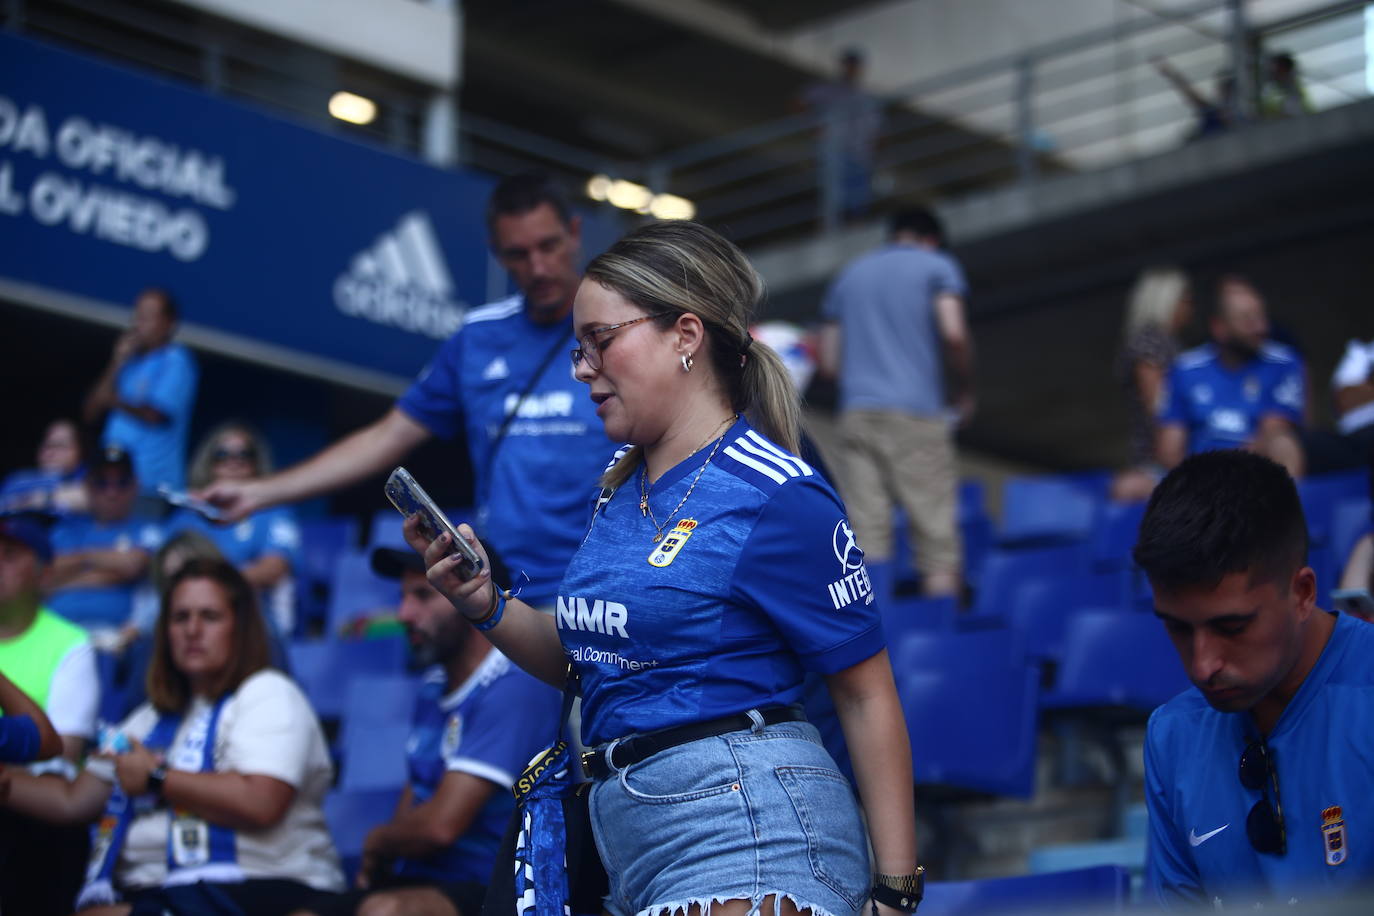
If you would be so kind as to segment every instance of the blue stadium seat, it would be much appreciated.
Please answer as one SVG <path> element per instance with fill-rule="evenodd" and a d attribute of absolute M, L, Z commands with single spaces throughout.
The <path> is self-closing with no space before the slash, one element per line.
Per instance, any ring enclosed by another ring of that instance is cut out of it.
<path fill-rule="evenodd" d="M 330 587 L 337 558 L 356 546 L 358 537 L 357 522 L 352 518 L 318 518 L 301 521 L 301 549 L 294 574 L 297 603 L 297 635 L 304 634 L 312 623 L 323 623 L 326 614 Z"/>
<path fill-rule="evenodd" d="M 323 812 L 336 848 L 343 862 L 347 886 L 351 887 L 358 868 L 365 838 L 372 828 L 390 819 L 401 794 L 399 790 L 386 789 L 367 791 L 331 791 L 324 799 Z"/>
<path fill-rule="evenodd" d="M 1099 508 L 1104 501 L 1094 488 L 1064 477 L 1010 478 L 1004 486 L 1002 526 L 998 537 L 1001 544 L 1024 544 L 1082 542 L 1091 536 Z"/>
<path fill-rule="evenodd" d="M 349 640 L 322 640 L 290 643 L 286 649 L 294 676 L 321 719 L 338 719 L 343 711 L 347 695 L 348 680 L 360 674 L 399 674 L 405 671 L 409 656 L 406 641 L 401 636 L 381 639 Z"/>
<path fill-rule="evenodd" d="M 1348 499 L 1369 498 L 1369 472 L 1363 470 L 1335 473 L 1308 477 L 1296 482 L 1312 540 L 1317 545 L 1325 545 L 1331 533 L 1332 517 L 1337 504 Z"/>
<path fill-rule="evenodd" d="M 341 715 L 341 735 L 346 736 L 355 731 L 365 734 L 372 728 L 398 722 L 409 723 L 421 680 L 416 676 L 405 674 L 361 674 L 349 678 Z"/>
<path fill-rule="evenodd" d="M 979 577 L 973 581 L 975 592 L 971 615 L 976 616 L 988 616 L 999 619 L 1007 619 L 1016 600 L 1018 591 L 1029 583 L 1039 580 L 1062 581 L 1078 578 L 1088 573 L 1085 549 L 1080 545 L 1053 545 L 1017 548 L 996 547 L 987 556 Z"/>
<path fill-rule="evenodd" d="M 338 557 L 331 586 L 327 619 L 327 634 L 333 636 L 342 633 L 349 623 L 358 618 L 394 613 L 399 602 L 400 588 L 396 581 L 380 577 L 373 572 L 370 565 L 370 551 L 349 551 Z"/>
<path fill-rule="evenodd" d="M 410 717 L 408 709 L 405 715 L 369 725 L 345 728 L 342 737 L 339 789 L 357 791 L 404 788 L 408 778 L 406 747 L 410 732 Z"/>
<path fill-rule="evenodd" d="M 1151 615 L 1121 613 L 1113 611 L 1087 611 L 1074 616 L 1065 635 L 1065 646 L 1056 686 L 1042 698 L 1042 706 L 1055 709 L 1107 707 L 1124 707 L 1146 713 L 1189 687 L 1189 682 L 1162 623 Z"/>
<path fill-rule="evenodd" d="M 900 643 L 908 633 L 949 632 L 954 629 L 958 611 L 955 599 L 951 596 L 928 598 L 906 597 L 890 597 L 879 606 L 887 642 L 890 648 Z"/>
<path fill-rule="evenodd" d="M 1049 913 L 1072 908 L 1090 908 L 1093 913 L 1121 912 L 1126 905 L 1128 893 L 1128 876 L 1125 869 L 1113 865 L 1071 871 L 972 881 L 946 882 L 929 882 L 920 909 L 921 916 L 976 916 L 1034 911 Z"/>
<path fill-rule="evenodd" d="M 1365 497 L 1343 499 L 1335 505 L 1331 517 L 1329 541 L 1329 547 L 1334 566 L 1334 577 L 1331 581 L 1331 587 L 1335 587 L 1352 550 L 1359 539 L 1369 528 L 1374 517 L 1374 509 L 1369 498 Z"/>
<path fill-rule="evenodd" d="M 993 630 L 973 633 L 907 638 L 893 667 L 912 746 L 915 779 L 919 787 L 1028 798 L 1033 794 L 1037 745 L 1037 697 L 1039 670 L 1016 651 L 1016 634 Z"/>
<path fill-rule="evenodd" d="M 1105 570 L 1131 569 L 1134 565 L 1131 554 L 1137 540 L 1139 528 L 1147 504 L 1143 502 L 1131 503 L 1121 503 L 1109 502 L 1103 506 L 1094 528 L 1090 560 L 1094 569 Z"/>

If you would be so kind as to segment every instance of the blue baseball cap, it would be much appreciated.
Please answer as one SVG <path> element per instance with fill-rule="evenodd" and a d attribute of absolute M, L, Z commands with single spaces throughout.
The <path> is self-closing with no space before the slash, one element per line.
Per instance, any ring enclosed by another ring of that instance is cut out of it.
<path fill-rule="evenodd" d="M 48 530 L 50 522 L 49 517 L 36 513 L 13 513 L 0 516 L 0 538 L 6 538 L 23 544 L 34 552 L 42 564 L 46 565 L 52 561 L 53 553 Z"/>

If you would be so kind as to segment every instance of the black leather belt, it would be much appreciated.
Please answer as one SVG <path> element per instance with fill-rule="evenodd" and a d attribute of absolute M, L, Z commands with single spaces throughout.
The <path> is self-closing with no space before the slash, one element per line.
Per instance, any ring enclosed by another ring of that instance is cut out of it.
<path fill-rule="evenodd" d="M 753 728 L 755 723 L 746 712 L 707 721 L 669 728 L 625 739 L 608 747 L 613 750 L 613 759 L 608 762 L 606 750 L 588 750 L 581 755 L 582 770 L 588 779 L 602 779 L 610 776 L 613 772 L 638 763 L 662 751 L 689 742 Z M 758 710 L 765 726 L 805 720 L 805 712 L 798 706 L 773 706 Z"/>

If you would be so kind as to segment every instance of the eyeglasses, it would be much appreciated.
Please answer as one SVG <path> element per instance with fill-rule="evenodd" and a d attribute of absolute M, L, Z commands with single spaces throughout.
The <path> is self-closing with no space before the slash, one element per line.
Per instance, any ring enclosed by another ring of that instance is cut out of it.
<path fill-rule="evenodd" d="M 112 476 L 107 475 L 105 476 L 94 476 L 90 479 L 90 483 L 93 488 L 97 490 L 110 489 L 123 489 L 129 486 L 133 483 L 132 477 L 126 475 Z"/>
<path fill-rule="evenodd" d="M 585 358 L 589 369 L 598 370 L 602 367 L 600 338 L 607 333 L 655 318 L 661 317 L 661 313 L 649 315 L 590 331 L 580 338 L 581 346 L 572 350 L 570 354 L 574 368 L 578 367 Z"/>
<path fill-rule="evenodd" d="M 220 462 L 234 459 L 246 461 L 253 461 L 256 457 L 256 450 L 250 447 L 249 448 L 239 449 L 217 448 L 212 453 L 212 458 L 214 462 Z"/>
<path fill-rule="evenodd" d="M 1246 789 L 1263 792 L 1263 797 L 1251 808 L 1246 821 L 1246 837 L 1257 852 L 1281 856 L 1286 855 L 1286 828 L 1280 800 L 1276 765 L 1274 755 L 1262 738 L 1256 740 L 1245 748 L 1239 762 L 1239 780 Z M 1272 805 L 1269 798 L 1270 787 L 1274 795 Z"/>

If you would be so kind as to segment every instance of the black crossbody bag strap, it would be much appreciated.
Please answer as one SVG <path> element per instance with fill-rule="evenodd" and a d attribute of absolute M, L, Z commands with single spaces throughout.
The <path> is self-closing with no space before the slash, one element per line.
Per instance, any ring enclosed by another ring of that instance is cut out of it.
<path fill-rule="evenodd" d="M 537 369 L 530 377 L 512 408 L 506 415 L 491 441 L 483 467 L 482 479 L 485 487 L 490 488 L 490 477 L 495 457 L 519 411 L 555 358 L 566 346 L 571 334 L 567 337 L 561 337 L 542 359 Z M 488 494 L 484 492 L 481 496 L 480 505 L 485 507 Z"/>

